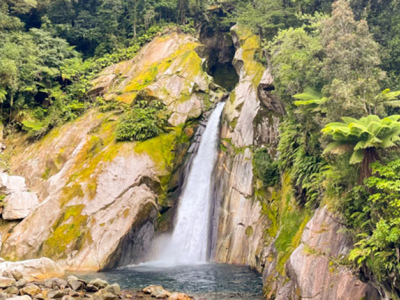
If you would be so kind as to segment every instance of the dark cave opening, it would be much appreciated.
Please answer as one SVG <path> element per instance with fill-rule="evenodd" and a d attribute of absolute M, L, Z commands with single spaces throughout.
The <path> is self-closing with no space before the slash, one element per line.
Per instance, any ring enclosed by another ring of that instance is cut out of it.
<path fill-rule="evenodd" d="M 237 74 L 235 69 L 231 63 L 225 63 L 221 64 L 219 63 L 215 65 L 207 72 L 214 78 L 214 82 L 218 85 L 222 86 L 224 88 L 229 92 L 231 92 L 235 87 L 239 81 L 239 77 Z"/>
<path fill-rule="evenodd" d="M 200 35 L 200 41 L 207 46 L 208 52 L 208 56 L 207 73 L 214 78 L 214 82 L 218 85 L 224 88 L 229 92 L 231 92 L 239 81 L 239 77 L 235 69 L 232 64 L 236 50 L 230 32 L 222 31 L 205 25 L 202 29 Z"/>

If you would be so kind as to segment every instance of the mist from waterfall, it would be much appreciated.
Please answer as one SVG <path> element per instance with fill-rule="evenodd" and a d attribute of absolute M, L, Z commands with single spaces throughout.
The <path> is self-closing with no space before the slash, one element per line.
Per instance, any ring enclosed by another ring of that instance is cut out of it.
<path fill-rule="evenodd" d="M 210 217 L 212 201 L 211 181 L 212 173 L 217 159 L 219 135 L 219 125 L 224 103 L 219 103 L 211 114 L 201 138 L 200 144 L 191 166 L 184 189 L 180 198 L 177 213 L 177 217 L 174 230 L 172 235 L 160 238 L 156 241 L 158 252 L 153 263 L 169 265 L 179 265 L 205 263 L 207 259 Z"/>

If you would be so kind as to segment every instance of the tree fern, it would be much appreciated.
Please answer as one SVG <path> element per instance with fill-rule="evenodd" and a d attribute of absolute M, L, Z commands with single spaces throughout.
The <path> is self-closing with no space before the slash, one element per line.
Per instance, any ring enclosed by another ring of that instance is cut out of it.
<path fill-rule="evenodd" d="M 362 163 L 360 181 L 371 175 L 370 164 L 379 159 L 377 150 L 380 149 L 390 148 L 396 146 L 400 140 L 400 115 L 394 115 L 381 119 L 375 115 L 370 115 L 359 120 L 348 117 L 342 117 L 343 122 L 335 122 L 326 125 L 322 132 L 326 135 L 332 136 L 333 141 L 325 149 L 324 153 L 332 153 L 339 149 L 345 151 L 352 151 L 352 155 L 350 159 L 350 164 L 357 164 Z"/>

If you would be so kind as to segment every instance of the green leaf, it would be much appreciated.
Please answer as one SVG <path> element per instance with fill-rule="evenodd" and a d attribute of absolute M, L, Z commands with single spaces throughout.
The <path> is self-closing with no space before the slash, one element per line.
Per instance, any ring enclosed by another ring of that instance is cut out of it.
<path fill-rule="evenodd" d="M 350 164 L 356 164 L 361 163 L 364 157 L 364 151 L 361 149 L 354 151 L 350 159 Z"/>

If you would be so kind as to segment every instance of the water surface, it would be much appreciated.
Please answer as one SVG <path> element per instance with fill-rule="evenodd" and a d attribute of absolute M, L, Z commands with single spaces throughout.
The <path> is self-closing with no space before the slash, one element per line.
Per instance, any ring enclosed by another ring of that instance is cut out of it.
<path fill-rule="evenodd" d="M 195 297 L 195 299 L 214 300 L 236 299 L 257 300 L 265 299 L 262 296 L 262 280 L 261 275 L 252 271 L 247 267 L 222 264 L 206 264 L 162 267 L 149 264 L 127 267 L 117 269 L 106 272 L 83 274 L 78 274 L 79 277 L 89 280 L 96 278 L 101 278 L 111 283 L 119 283 L 122 289 L 137 291 L 151 284 L 160 285 L 170 291 L 176 291 L 183 292 Z"/>

